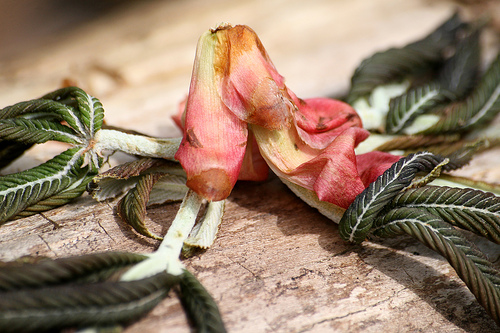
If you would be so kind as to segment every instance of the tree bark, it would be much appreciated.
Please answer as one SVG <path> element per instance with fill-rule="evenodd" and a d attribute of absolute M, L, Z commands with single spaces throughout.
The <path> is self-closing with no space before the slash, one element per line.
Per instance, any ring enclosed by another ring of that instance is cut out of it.
<path fill-rule="evenodd" d="M 454 11 L 455 5 L 447 1 L 391 0 L 373 1 L 351 0 L 327 1 L 190 1 L 131 2 L 77 26 L 43 37 L 39 43 L 26 45 L 22 54 L 1 58 L 0 101 L 2 107 L 40 96 L 70 81 L 100 99 L 105 107 L 107 124 L 128 128 L 156 136 L 171 137 L 180 135 L 170 118 L 187 92 L 197 39 L 203 31 L 223 21 L 251 26 L 259 35 L 278 70 L 287 78 L 287 85 L 301 97 L 337 95 L 347 91 L 350 76 L 361 60 L 376 51 L 410 42 L 427 34 Z M 218 303 L 229 332 L 446 332 L 485 332 L 499 330 L 443 258 L 406 236 L 377 243 L 367 241 L 355 247 L 340 240 L 337 226 L 296 197 L 272 175 L 267 181 L 259 183 L 239 182 L 229 198 L 223 223 L 213 247 L 186 260 L 186 265 L 201 281 Z M 14 221 L 0 227 L 0 260 L 11 260 L 23 256 L 62 257 L 100 251 L 119 250 L 146 253 L 154 251 L 159 243 L 136 234 L 115 215 L 113 202 L 98 203 L 85 194 L 70 204 L 38 215 Z M 187 320 L 176 296 L 172 295 L 141 320 L 126 328 L 124 332 L 189 332 Z M 479 156 L 463 173 L 487 181 L 500 181 L 499 155 L 497 150 Z M 147 225 L 156 234 L 164 235 L 179 205 L 171 204 L 148 210 Z M 60 144 L 45 144 L 34 149 L 3 172 L 14 172 L 41 162 L 62 149 Z M 499 246 L 479 242 L 494 261 L 498 260 Z M 478 16 L 481 12 L 474 6 L 466 15 Z M 114 164 L 127 160 L 122 154 L 112 159 Z M 494 34 L 488 33 L 486 42 L 491 44 Z M 491 1 L 491 10 L 499 10 Z M 20 17 L 18 22 L 29 22 Z"/>

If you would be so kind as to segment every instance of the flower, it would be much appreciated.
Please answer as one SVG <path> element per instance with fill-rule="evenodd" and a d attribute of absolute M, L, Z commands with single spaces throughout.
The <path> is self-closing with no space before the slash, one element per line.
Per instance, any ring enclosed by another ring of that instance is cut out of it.
<path fill-rule="evenodd" d="M 340 101 L 324 98 L 300 99 L 285 85 L 284 79 L 277 71 L 255 32 L 245 25 L 222 25 L 203 34 L 198 43 L 193 72 L 188 96 L 176 120 L 183 128 L 184 136 L 176 156 L 187 173 L 187 186 L 208 200 L 215 201 L 224 199 L 229 195 L 237 180 L 263 180 L 267 178 L 268 166 L 280 177 L 315 192 L 321 200 L 346 208 L 365 187 L 400 158 L 387 153 L 372 152 L 356 156 L 353 149 L 370 134 L 362 127 L 361 120 L 352 107 Z"/>

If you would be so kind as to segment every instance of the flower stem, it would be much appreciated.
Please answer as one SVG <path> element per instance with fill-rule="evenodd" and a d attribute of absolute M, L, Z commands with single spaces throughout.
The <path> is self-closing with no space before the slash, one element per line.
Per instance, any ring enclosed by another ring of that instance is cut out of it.
<path fill-rule="evenodd" d="M 182 138 L 155 138 L 132 134 L 128 134 L 120 131 L 107 129 L 102 129 L 96 133 L 94 150 L 101 154 L 104 150 L 121 151 L 129 154 L 149 157 L 162 158 L 174 160 L 174 156 L 178 149 Z"/>
<path fill-rule="evenodd" d="M 183 245 L 184 241 L 188 236 L 194 225 L 203 200 L 203 198 L 190 189 L 184 198 L 179 210 L 168 231 L 158 249 L 154 253 L 150 254 L 148 259 L 136 265 L 126 272 L 121 278 L 122 281 L 130 281 L 142 279 L 156 274 L 165 270 L 167 272 L 173 275 L 182 275 L 184 267 L 179 258 Z"/>

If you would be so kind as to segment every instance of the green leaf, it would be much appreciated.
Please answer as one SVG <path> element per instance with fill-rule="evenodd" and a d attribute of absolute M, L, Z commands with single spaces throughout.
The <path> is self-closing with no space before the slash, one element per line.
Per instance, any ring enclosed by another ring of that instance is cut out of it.
<path fill-rule="evenodd" d="M 444 143 L 425 147 L 425 150 L 450 159 L 449 165 L 454 169 L 458 169 L 468 164 L 476 154 L 499 144 L 493 140 L 485 138 L 475 140 L 461 140 L 450 143 Z"/>
<path fill-rule="evenodd" d="M 423 39 L 407 45 L 401 48 L 392 48 L 383 52 L 379 52 L 364 60 L 356 70 L 351 79 L 351 87 L 347 99 L 348 104 L 352 104 L 360 98 L 368 96 L 375 87 L 392 82 L 403 80 L 406 76 L 413 75 L 420 71 L 424 71 L 431 68 L 444 59 L 443 54 L 444 50 L 450 46 L 454 45 L 457 33 L 463 25 L 457 14 L 455 14 L 429 35 Z"/>
<path fill-rule="evenodd" d="M 160 273 L 151 277 L 135 281 L 105 282 L 63 285 L 15 291 L 0 292 L 0 332 L 24 332 L 31 331 L 36 332 L 73 327 L 98 326 L 103 326 L 130 322 L 145 314 L 157 305 L 168 293 L 171 287 L 177 284 L 180 279 L 166 273 Z"/>
<path fill-rule="evenodd" d="M 425 150 L 430 146 L 440 144 L 445 145 L 449 145 L 456 141 L 460 139 L 459 135 L 415 135 L 394 135 L 392 139 L 378 146 L 373 150 L 383 151 L 387 152 L 395 150 L 409 150 L 415 152 Z"/>
<path fill-rule="evenodd" d="M 0 224 L 13 217 L 30 206 L 55 195 L 71 187 L 74 182 L 83 178 L 91 173 L 88 168 L 82 168 L 84 148 L 71 148 L 41 165 L 31 169 L 17 173 L 0 177 Z"/>
<path fill-rule="evenodd" d="M 76 179 L 73 183 L 64 190 L 60 192 L 45 199 L 39 201 L 32 205 L 27 207 L 22 211 L 10 219 L 16 219 L 25 217 L 40 213 L 41 212 L 47 211 L 66 204 L 70 202 L 76 198 L 82 195 L 86 190 L 87 186 L 94 177 L 95 173 L 91 172 L 82 174 L 80 178 Z"/>
<path fill-rule="evenodd" d="M 475 296 L 478 301 L 496 322 L 500 323 L 500 273 L 475 246 L 469 242 L 454 228 L 441 220 L 441 218 L 429 213 L 425 210 L 405 207 L 392 210 L 375 221 L 373 235 L 381 237 L 388 237 L 399 234 L 406 233 L 416 238 L 427 246 L 444 256 L 460 277 Z"/>
<path fill-rule="evenodd" d="M 198 280 L 189 271 L 185 270 L 180 279 L 180 291 L 179 295 L 182 303 L 197 332 L 212 333 L 221 333 L 226 332 L 217 304 L 208 292 Z"/>
<path fill-rule="evenodd" d="M 406 127 L 418 116 L 428 112 L 448 99 L 437 84 L 432 83 L 411 89 L 407 93 L 392 99 L 391 99 L 387 116 L 386 127 L 386 131 L 389 133 L 400 133 Z"/>
<path fill-rule="evenodd" d="M 86 129 L 87 134 L 89 138 L 93 138 L 96 132 L 101 129 L 103 124 L 104 112 L 102 105 L 99 100 L 91 96 L 84 91 L 80 89 L 76 89 L 73 93 L 76 99 L 77 103 L 81 116 L 80 120 L 82 121 Z"/>
<path fill-rule="evenodd" d="M 147 256 L 132 253 L 122 252 L 106 252 L 58 259 L 44 259 L 35 264 L 28 264 L 8 263 L 4 266 L 0 268 L 0 292 L 18 290 L 28 288 L 36 288 L 73 282 L 94 282 L 103 280 L 113 272 L 145 260 Z"/>
<path fill-rule="evenodd" d="M 149 198 L 147 205 L 148 207 L 153 205 L 162 204 L 170 202 L 177 202 L 182 200 L 185 196 L 189 188 L 186 185 L 186 178 L 185 174 L 175 175 L 177 174 L 164 174 L 155 184 L 151 190 Z"/>
<path fill-rule="evenodd" d="M 439 73 L 438 82 L 446 93 L 453 101 L 467 96 L 477 82 L 480 66 L 480 47 L 479 42 L 481 29 L 477 28 L 468 35 L 460 40 L 456 48 L 454 55 L 445 62 Z"/>
<path fill-rule="evenodd" d="M 500 110 L 500 54 L 490 66 L 478 85 L 471 94 L 464 102 L 453 104 L 445 109 L 441 118 L 436 124 L 422 132 L 422 134 L 441 134 L 467 131 L 485 124 L 494 118 Z"/>
<path fill-rule="evenodd" d="M 68 106 L 52 100 L 40 99 L 35 99 L 33 100 L 25 101 L 17 103 L 11 106 L 8 106 L 0 110 L 0 119 L 6 119 L 19 117 L 23 117 L 27 119 L 38 118 L 52 118 L 56 117 L 61 120 L 63 119 L 61 115 L 67 112 Z"/>
<path fill-rule="evenodd" d="M 450 224 L 475 233 L 500 244 L 500 197 L 495 196 L 494 194 L 468 188 L 463 189 L 437 186 L 425 186 L 425 187 L 406 190 L 395 197 L 391 204 L 393 206 L 412 208 L 424 209 L 434 215 L 438 216 L 446 222 Z"/>
<path fill-rule="evenodd" d="M 358 243 L 364 240 L 369 232 L 376 217 L 382 210 L 401 190 L 410 185 L 413 179 L 418 172 L 430 172 L 445 159 L 427 152 L 421 152 L 404 157 L 395 163 L 372 183 L 360 194 L 356 197 L 354 201 L 347 209 L 339 223 L 339 230 L 341 238 L 351 242 Z"/>
<path fill-rule="evenodd" d="M 185 186 L 186 178 L 185 173 L 180 164 L 162 159 L 146 158 L 141 158 L 133 161 L 124 163 L 102 173 L 95 177 L 89 187 L 89 191 L 96 200 L 100 201 L 116 197 L 126 192 L 136 186 L 140 178 L 139 176 L 146 173 L 162 173 L 164 176 L 160 178 L 152 189 L 147 206 L 174 201 L 181 201 L 184 197 L 187 191 L 187 187 Z"/>
<path fill-rule="evenodd" d="M 0 141 L 0 169 L 4 168 L 18 158 L 27 150 L 32 147 L 32 144 L 28 144 L 12 141 Z"/>
<path fill-rule="evenodd" d="M 139 233 L 145 236 L 158 240 L 162 240 L 163 238 L 152 233 L 149 230 L 145 225 L 144 220 L 146 212 L 147 203 L 149 199 L 149 195 L 154 185 L 162 175 L 161 173 L 154 173 L 150 174 L 147 174 L 140 176 L 136 186 L 130 190 L 128 192 L 120 201 L 117 206 L 117 211 L 119 216 Z"/>
<path fill-rule="evenodd" d="M 83 144 L 82 138 L 81 140 L 72 129 L 59 123 L 45 120 L 17 118 L 0 121 L 0 140 L 8 140 L 22 142 L 26 144 L 43 143 L 52 140 L 75 144 Z"/>

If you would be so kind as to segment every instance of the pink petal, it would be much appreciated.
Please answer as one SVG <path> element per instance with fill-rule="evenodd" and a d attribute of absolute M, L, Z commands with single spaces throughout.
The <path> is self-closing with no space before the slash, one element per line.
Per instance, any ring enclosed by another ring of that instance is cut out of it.
<path fill-rule="evenodd" d="M 221 98 L 230 110 L 238 117 L 248 123 L 255 124 L 271 129 L 277 129 L 287 125 L 291 115 L 290 110 L 294 107 L 293 103 L 289 100 L 283 78 L 277 71 L 268 56 L 261 42 L 254 31 L 246 26 L 239 25 L 226 31 L 231 45 L 229 50 L 228 61 L 224 79 L 221 83 Z"/>
<path fill-rule="evenodd" d="M 238 177 L 245 153 L 248 134 L 246 123 L 236 117 L 222 102 L 220 98 L 219 83 L 222 78 L 214 64 L 226 55 L 229 44 L 224 39 L 224 34 L 209 31 L 200 38 L 197 50 L 191 83 L 184 116 L 184 135 L 179 150 L 174 157 L 180 162 L 187 174 L 187 186 L 208 200 L 215 201 L 225 199 L 230 193 Z"/>
<path fill-rule="evenodd" d="M 301 165 L 291 172 L 287 173 L 286 178 L 291 181 L 304 187 L 315 191 L 320 200 L 329 202 L 341 207 L 346 208 L 350 205 L 356 196 L 364 190 L 365 186 L 358 173 L 356 158 L 354 150 L 358 143 L 365 139 L 368 135 L 368 132 L 362 128 L 352 127 L 344 131 L 332 141 L 330 145 L 313 159 Z"/>
<path fill-rule="evenodd" d="M 374 151 L 368 153 L 362 154 L 357 156 L 358 171 L 365 187 L 376 180 L 378 176 L 385 172 L 392 164 L 397 162 L 401 157 L 384 152 Z"/>
<path fill-rule="evenodd" d="M 317 149 L 324 149 L 339 135 L 349 127 L 362 127 L 361 119 L 353 108 L 349 105 L 343 102 L 337 100 L 326 98 L 317 98 L 302 100 L 297 98 L 295 102 L 298 106 L 298 110 L 295 114 L 299 134 L 302 139 L 310 146 Z"/>

